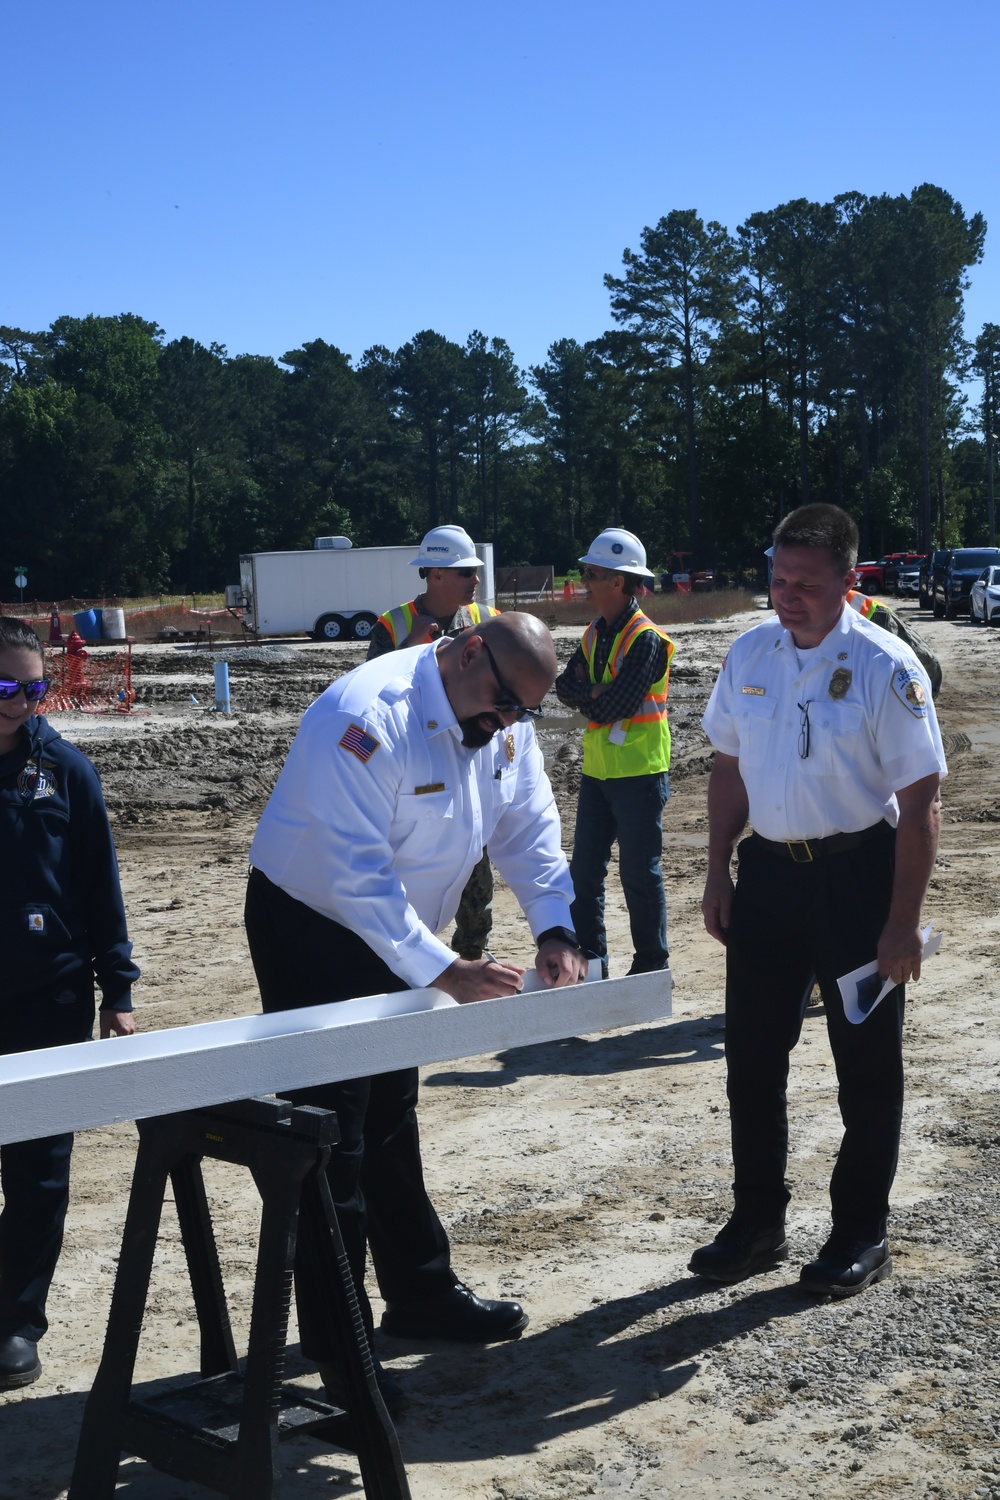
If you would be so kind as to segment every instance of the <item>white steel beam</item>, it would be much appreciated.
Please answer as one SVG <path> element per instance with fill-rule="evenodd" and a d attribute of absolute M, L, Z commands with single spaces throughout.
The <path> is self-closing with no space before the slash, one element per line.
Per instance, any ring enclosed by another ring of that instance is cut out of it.
<path fill-rule="evenodd" d="M 238 1099 L 476 1055 L 667 1018 L 671 1015 L 670 971 L 658 972 L 555 989 L 543 988 L 460 1006 L 436 988 L 418 989 L 336 1003 L 0 1056 L 0 1144 L 213 1105 Z"/>

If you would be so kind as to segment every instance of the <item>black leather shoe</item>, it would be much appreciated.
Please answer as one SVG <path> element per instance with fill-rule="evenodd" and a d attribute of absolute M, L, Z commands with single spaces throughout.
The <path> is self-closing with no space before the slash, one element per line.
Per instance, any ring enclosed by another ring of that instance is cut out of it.
<path fill-rule="evenodd" d="M 803 1266 L 800 1272 L 800 1285 L 803 1290 L 820 1295 L 843 1297 L 856 1294 L 891 1275 L 892 1265 L 887 1238 L 883 1238 L 874 1244 L 865 1239 L 845 1240 L 833 1234 L 824 1246 L 816 1260 Z"/>
<path fill-rule="evenodd" d="M 724 1283 L 738 1282 L 753 1274 L 770 1269 L 788 1257 L 784 1225 L 768 1226 L 740 1224 L 731 1219 L 720 1231 L 713 1242 L 696 1250 L 689 1261 L 688 1269 L 696 1275 Z"/>
<path fill-rule="evenodd" d="M 38 1379 L 42 1371 L 37 1352 L 37 1343 L 24 1337 L 14 1335 L 0 1340 L 0 1390 L 8 1390 L 27 1385 Z"/>
<path fill-rule="evenodd" d="M 401 1415 L 407 1406 L 406 1392 L 395 1374 L 385 1369 L 378 1360 L 373 1360 L 376 1382 L 385 1407 L 391 1417 L 395 1419 Z M 334 1365 L 320 1365 L 320 1373 L 329 1403 L 349 1412 L 349 1404 L 345 1379 L 341 1367 Z"/>
<path fill-rule="evenodd" d="M 410 1339 L 445 1339 L 458 1342 L 487 1343 L 520 1337 L 529 1320 L 518 1302 L 481 1299 L 460 1281 L 446 1293 L 418 1304 L 387 1304 L 380 1326 L 383 1332 L 395 1338 Z"/>

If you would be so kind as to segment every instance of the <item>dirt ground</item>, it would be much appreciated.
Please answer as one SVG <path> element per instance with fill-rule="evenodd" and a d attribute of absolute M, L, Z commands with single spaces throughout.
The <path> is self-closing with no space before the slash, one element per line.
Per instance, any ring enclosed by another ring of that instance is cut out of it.
<path fill-rule="evenodd" d="M 911 993 L 906 1038 L 909 1094 L 891 1230 L 895 1276 L 846 1304 L 820 1303 L 797 1292 L 797 1268 L 826 1238 L 829 1176 L 840 1128 L 822 1012 L 810 1010 L 792 1067 L 791 1259 L 785 1267 L 734 1288 L 712 1288 L 686 1273 L 687 1259 L 728 1214 L 730 1169 L 722 1051 L 723 955 L 700 926 L 709 751 L 697 721 L 729 641 L 760 615 L 679 627 L 670 698 L 675 754 L 664 852 L 674 990 L 670 1022 L 425 1069 L 421 1121 L 428 1183 L 453 1241 L 455 1269 L 480 1292 L 523 1299 L 532 1321 L 520 1342 L 488 1348 L 381 1343 L 411 1398 L 398 1430 L 414 1500 L 550 1500 L 609 1494 L 739 1500 L 748 1497 L 1000 1496 L 1000 1410 L 996 1353 L 1000 1048 L 996 1034 L 1000 631 L 916 617 L 946 665 L 939 710 L 950 758 L 941 851 L 926 908 L 946 940 Z M 194 648 L 156 647 L 136 652 L 137 713 L 125 721 L 56 715 L 55 725 L 90 753 L 101 770 L 116 831 L 135 952 L 144 974 L 135 997 L 144 1029 L 254 1012 L 258 1002 L 240 921 L 248 842 L 302 710 L 329 680 L 361 659 L 362 648 L 285 645 L 231 652 L 232 716 L 212 714 L 211 656 Z M 84 1401 L 100 1356 L 134 1154 L 135 1128 L 127 1124 L 78 1137 L 67 1239 L 51 1298 L 41 1381 L 0 1399 L 0 1500 L 65 1497 Z M 172 1209 L 166 1208 L 136 1381 L 197 1375 L 197 1329 Z M 247 1174 L 210 1163 L 207 1175 L 237 1339 L 245 1341 L 259 1204 Z M 361 1494 L 356 1460 L 310 1436 L 282 1445 L 283 1493 L 290 1500 Z M 579 762 L 579 720 L 556 713 L 542 731 L 570 845 Z M 138 1500 L 185 1500 L 208 1493 L 130 1459 L 121 1466 L 118 1492 Z M 507 890 L 497 897 L 494 951 L 530 962 L 530 938 Z M 612 878 L 608 898 L 614 974 L 630 961 L 620 889 Z M 291 1367 L 307 1386 L 319 1383 L 292 1351 Z M 565 630 L 557 643 L 565 660 L 576 636 Z"/>

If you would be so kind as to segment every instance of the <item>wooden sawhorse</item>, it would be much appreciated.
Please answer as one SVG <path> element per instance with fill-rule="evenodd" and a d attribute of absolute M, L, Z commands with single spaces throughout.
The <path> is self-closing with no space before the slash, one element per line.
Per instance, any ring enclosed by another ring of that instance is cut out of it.
<path fill-rule="evenodd" d="M 69 1494 L 71 1500 L 113 1500 L 122 1450 L 140 1457 L 177 1478 L 198 1482 L 236 1500 L 272 1500 L 281 1485 L 276 1449 L 279 1436 L 328 1424 L 337 1431 L 337 1443 L 356 1451 L 368 1500 L 411 1500 L 395 1433 L 376 1384 L 370 1352 L 324 1169 L 339 1138 L 335 1114 L 269 1097 L 138 1121 L 140 1139 L 102 1360 L 86 1405 Z M 201 1335 L 200 1381 L 140 1400 L 131 1398 L 132 1381 L 167 1179 L 172 1183 Z M 206 1156 L 249 1167 L 263 1202 L 248 1350 L 242 1373 L 237 1359 L 200 1162 Z M 301 1255 L 318 1258 L 327 1295 L 321 1313 L 331 1331 L 343 1365 L 350 1414 L 323 1402 L 283 1392 L 282 1380 L 296 1241 Z"/>

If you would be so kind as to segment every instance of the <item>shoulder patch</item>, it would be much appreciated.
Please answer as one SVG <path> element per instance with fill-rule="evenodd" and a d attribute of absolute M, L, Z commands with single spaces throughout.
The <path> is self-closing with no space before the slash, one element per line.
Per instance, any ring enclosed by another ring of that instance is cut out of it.
<path fill-rule="evenodd" d="M 365 764 L 380 746 L 380 742 L 376 738 L 365 731 L 362 727 L 352 723 L 344 733 L 339 742 L 339 746 L 353 754 Z"/>
<path fill-rule="evenodd" d="M 895 669 L 892 679 L 893 690 L 899 700 L 916 718 L 927 718 L 928 712 L 927 695 L 918 671 L 909 667 Z"/>

